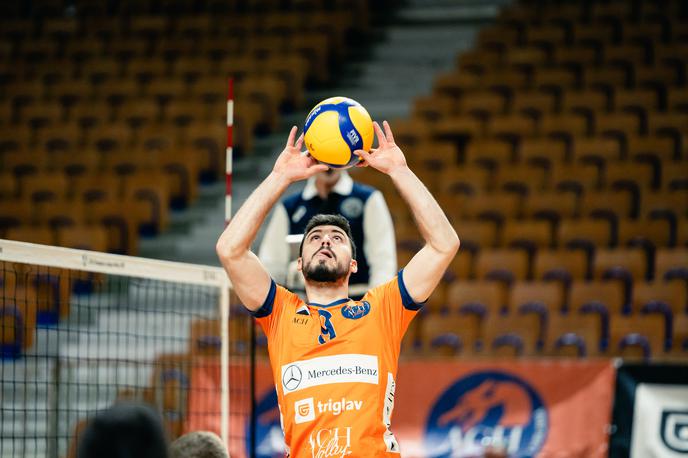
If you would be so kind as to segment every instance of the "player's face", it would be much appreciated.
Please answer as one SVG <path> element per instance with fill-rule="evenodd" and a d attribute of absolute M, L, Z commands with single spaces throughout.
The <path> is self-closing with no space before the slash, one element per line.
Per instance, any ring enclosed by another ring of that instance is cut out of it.
<path fill-rule="evenodd" d="M 346 278 L 351 271 L 355 272 L 356 266 L 356 261 L 352 259 L 351 247 L 349 239 L 345 232 L 337 226 L 318 226 L 308 233 L 304 242 L 300 265 L 301 269 L 306 280 L 316 282 L 334 282 Z"/>

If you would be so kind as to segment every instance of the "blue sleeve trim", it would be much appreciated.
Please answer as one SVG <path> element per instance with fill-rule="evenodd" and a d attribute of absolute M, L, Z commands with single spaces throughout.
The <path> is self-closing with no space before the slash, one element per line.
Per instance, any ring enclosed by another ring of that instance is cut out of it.
<path fill-rule="evenodd" d="M 276 284 L 274 280 L 271 280 L 270 288 L 267 296 L 263 304 L 258 310 L 249 312 L 256 318 L 261 318 L 269 316 L 272 312 L 276 293 Z"/>
<path fill-rule="evenodd" d="M 417 311 L 421 309 L 425 302 L 420 303 L 416 303 L 411 297 L 406 288 L 403 278 L 403 268 L 397 274 L 399 288 L 402 300 L 403 307 L 408 310 Z"/>

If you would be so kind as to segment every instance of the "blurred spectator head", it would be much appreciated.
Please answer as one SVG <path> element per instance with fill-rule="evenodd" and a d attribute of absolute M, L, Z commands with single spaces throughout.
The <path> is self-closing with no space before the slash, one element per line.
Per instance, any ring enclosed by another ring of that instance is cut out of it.
<path fill-rule="evenodd" d="M 161 417 L 151 406 L 129 402 L 121 402 L 101 412 L 88 422 L 80 441 L 77 451 L 77 458 L 167 458 L 167 445 Z"/>
<path fill-rule="evenodd" d="M 215 433 L 204 431 L 195 431 L 186 434 L 180 437 L 173 442 L 170 447 L 170 458 L 229 458 L 228 452 L 220 438 Z"/>

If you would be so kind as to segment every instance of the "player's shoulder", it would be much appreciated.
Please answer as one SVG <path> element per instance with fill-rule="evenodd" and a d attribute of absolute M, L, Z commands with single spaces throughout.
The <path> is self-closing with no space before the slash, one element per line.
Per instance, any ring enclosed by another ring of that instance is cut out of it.
<path fill-rule="evenodd" d="M 380 300 L 391 293 L 398 293 L 399 291 L 398 274 L 392 278 L 388 281 L 379 285 L 369 289 L 365 294 L 361 300 L 375 301 Z"/>

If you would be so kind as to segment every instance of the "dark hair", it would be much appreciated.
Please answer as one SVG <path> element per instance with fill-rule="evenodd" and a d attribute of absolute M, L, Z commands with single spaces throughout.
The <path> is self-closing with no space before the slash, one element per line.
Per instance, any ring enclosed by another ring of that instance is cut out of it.
<path fill-rule="evenodd" d="M 300 245 L 299 254 L 301 257 L 304 243 L 307 236 L 315 227 L 327 225 L 335 226 L 343 230 L 348 237 L 350 242 L 352 255 L 352 259 L 356 259 L 356 246 L 353 238 L 349 221 L 343 216 L 335 214 L 317 214 L 310 219 L 304 231 L 303 238 Z"/>

